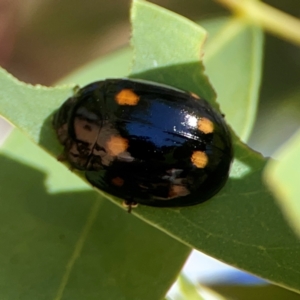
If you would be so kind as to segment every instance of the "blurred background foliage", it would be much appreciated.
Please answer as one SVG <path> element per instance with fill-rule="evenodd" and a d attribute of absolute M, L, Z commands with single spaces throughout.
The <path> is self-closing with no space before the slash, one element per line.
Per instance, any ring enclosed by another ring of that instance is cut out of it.
<path fill-rule="evenodd" d="M 130 0 L 107 1 L 103 0 L 0 0 L 0 64 L 20 80 L 34 84 L 52 85 L 60 79 L 84 64 L 128 45 L 130 34 L 129 14 Z M 259 106 L 256 122 L 249 143 L 251 147 L 270 157 L 300 126 L 300 51 L 299 47 L 266 33 L 262 81 Z M 196 21 L 230 14 L 224 8 L 211 0 L 157 0 L 150 1 Z M 248 287 L 243 288 L 215 286 L 211 287 L 228 298 L 239 299 L 258 299 L 257 294 L 266 299 L 299 299 L 300 296 L 277 287 L 273 289 L 262 287 L 251 288 L 251 294 Z M 267 0 L 266 3 L 294 16 L 300 18 L 300 6 L 298 0 Z M 229 66 L 234 62 L 228 62 Z"/>
<path fill-rule="evenodd" d="M 107 1 L 101 0 L 42 0 L 0 0 L 0 64 L 19 79 L 28 83 L 50 85 L 82 65 L 117 49 L 128 46 L 130 34 L 129 14 L 130 0 Z M 266 33 L 262 86 L 257 120 L 249 142 L 250 146 L 268 156 L 273 154 L 276 149 L 280 146 L 300 127 L 300 56 L 299 47 Z M 211 0 L 154 0 L 153 2 L 196 21 L 229 14 L 224 8 Z M 270 0 L 264 2 L 296 17 L 300 17 L 300 11 L 299 0 Z"/>

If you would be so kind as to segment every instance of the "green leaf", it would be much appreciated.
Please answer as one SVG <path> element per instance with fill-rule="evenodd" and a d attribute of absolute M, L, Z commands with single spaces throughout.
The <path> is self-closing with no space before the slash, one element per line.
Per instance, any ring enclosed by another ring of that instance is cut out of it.
<path fill-rule="evenodd" d="M 177 64 L 181 64 L 189 62 L 191 57 L 195 56 L 200 59 L 201 52 L 199 52 L 206 38 L 206 34 L 205 30 L 189 20 L 160 7 L 145 1 L 134 0 L 131 12 L 131 21 L 133 25 L 132 30 L 132 44 L 134 48 L 135 61 L 133 68 L 132 73 L 138 73 L 142 71 L 149 70 L 156 68 Z M 153 51 L 144 51 L 145 48 L 153 48 Z M 147 31 L 147 35 L 143 34 Z M 159 40 L 156 39 L 159 35 Z"/>
<path fill-rule="evenodd" d="M 135 0 L 132 8 L 131 19 L 133 27 L 132 38 L 132 43 L 134 51 L 134 60 L 131 77 L 140 78 L 157 82 L 171 85 L 181 89 L 196 93 L 208 100 L 214 100 L 215 94 L 204 72 L 204 68 L 200 60 L 203 45 L 206 38 L 206 33 L 203 28 L 185 18 L 171 12 L 148 2 Z M 212 103 L 215 107 L 217 103 Z"/>
<path fill-rule="evenodd" d="M 74 300 L 91 299 L 137 299 L 161 299 L 175 279 L 189 252 L 189 248 L 120 209 L 93 191 L 76 176 L 40 149 L 16 129 L 1 149 L 0 164 L 2 172 L 0 174 L 0 192 L 1 198 L 0 223 L 1 233 L 0 252 L 1 284 L 0 299 L 53 299 L 57 300 L 70 299 Z M 56 189 L 58 180 L 60 190 Z"/>
<path fill-rule="evenodd" d="M 90 63 L 75 71 L 64 79 L 60 80 L 60 83 L 74 83 L 79 84 L 82 86 L 86 85 L 94 81 L 102 80 L 108 78 L 117 78 L 129 76 L 128 75 L 130 68 L 130 62 L 132 58 L 132 50 L 128 47 L 126 47 L 98 59 Z"/>
<path fill-rule="evenodd" d="M 254 285 L 248 284 L 242 285 L 244 284 L 220 284 L 216 283 L 214 284 L 210 284 L 209 288 L 217 293 L 222 295 L 228 299 L 234 299 L 251 300 L 255 299 L 256 300 L 267 300 L 271 299 L 274 300 L 281 300 L 285 299 L 292 300 L 299 300 L 299 294 L 293 292 L 274 285 L 268 284 Z"/>
<path fill-rule="evenodd" d="M 286 223 L 273 198 L 262 181 L 262 174 L 266 161 L 263 157 L 241 143 L 234 135 L 233 137 L 236 158 L 233 165 L 229 181 L 222 191 L 212 199 L 200 205 L 182 208 L 172 208 L 159 209 L 152 207 L 140 206 L 134 210 L 133 214 L 188 245 L 189 245 L 226 262 L 294 290 L 300 290 L 299 272 L 300 262 L 294 258 L 300 256 L 300 243 Z M 199 58 L 200 48 L 203 42 L 203 31 L 194 24 L 177 15 L 146 2 L 135 0 L 133 8 L 134 13 L 132 19 L 134 30 L 135 63 L 133 70 L 140 73 L 133 75 L 145 79 L 150 79 L 200 94 L 216 106 L 214 93 L 205 76 Z M 51 128 L 50 115 L 68 95 L 72 92 L 71 88 L 37 89 L 20 84 L 4 74 L 0 74 L 4 78 L 5 88 L 10 87 L 9 91 L 2 89 L 0 93 L 0 111 L 15 124 L 24 130 L 31 137 L 55 156 L 59 153 L 61 149 Z M 174 41 L 177 37 L 177 28 L 180 28 L 182 42 L 176 41 L 181 47 L 174 49 Z M 155 60 L 160 63 L 155 67 L 152 61 L 146 58 L 151 58 L 154 52 L 160 56 Z M 119 200 L 107 195 L 109 199 L 120 205 Z M 145 26 L 143 32 L 138 29 L 145 23 L 153 26 Z M 168 52 L 163 55 L 159 53 L 161 49 Z M 44 102 L 47 108 L 39 110 Z M 147 39 L 151 35 L 151 43 Z M 31 126 L 27 125 L 29 118 Z M 10 90 L 14 93 L 12 98 Z M 45 120 L 44 125 L 40 120 Z M 186 51 L 186 47 L 191 50 Z M 26 103 L 30 100 L 31 104 Z M 99 191 L 101 195 L 105 194 Z"/>
<path fill-rule="evenodd" d="M 0 111 L 1 115 L 15 126 L 19 128 L 35 142 L 39 143 L 43 123 L 48 116 L 52 115 L 54 110 L 58 107 L 69 97 L 73 94 L 74 85 L 56 87 L 32 86 L 19 81 L 0 67 L 0 78 L 1 82 L 0 97 Z M 50 125 L 50 119 L 45 130 L 44 134 L 47 134 L 41 138 L 53 139 L 53 131 Z M 56 147 L 56 155 L 61 151 L 60 147 Z"/>
<path fill-rule="evenodd" d="M 204 62 L 208 76 L 217 93 L 217 99 L 226 118 L 231 125 L 235 132 L 243 141 L 247 140 L 251 132 L 255 119 L 259 95 L 259 89 L 261 80 L 263 48 L 263 34 L 260 28 L 240 18 L 225 18 L 216 23 L 216 19 L 200 23 L 211 33 L 205 46 L 205 51 Z"/>
<path fill-rule="evenodd" d="M 300 86 L 295 86 L 293 90 L 288 91 L 282 86 L 278 88 L 285 90 L 277 94 L 275 90 L 271 96 L 265 96 L 268 98 L 267 102 L 272 104 L 261 103 L 260 116 L 257 121 L 255 126 L 256 128 L 256 134 L 251 135 L 251 144 L 257 146 L 264 153 L 269 156 L 273 156 L 275 150 L 281 147 L 300 127 Z M 267 138 L 267 144 L 266 141 L 266 136 Z"/>
<path fill-rule="evenodd" d="M 300 130 L 277 152 L 276 156 L 279 160 L 271 160 L 267 166 L 265 174 L 265 180 L 276 197 L 280 206 L 285 214 L 287 220 L 300 236 L 300 204 L 299 200 L 300 190 L 299 179 L 300 159 L 299 155 L 300 151 Z"/>

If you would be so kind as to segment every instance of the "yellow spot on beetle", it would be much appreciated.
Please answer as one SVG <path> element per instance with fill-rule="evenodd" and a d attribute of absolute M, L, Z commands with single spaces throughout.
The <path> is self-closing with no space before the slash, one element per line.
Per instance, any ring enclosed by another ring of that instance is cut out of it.
<path fill-rule="evenodd" d="M 199 130 L 205 134 L 208 134 L 213 132 L 214 130 L 214 126 L 213 122 L 206 118 L 202 118 L 198 120 L 198 122 L 197 126 Z"/>
<path fill-rule="evenodd" d="M 206 153 L 202 151 L 194 151 L 191 158 L 192 163 L 198 168 L 205 168 L 208 163 L 208 157 Z"/>
<path fill-rule="evenodd" d="M 116 156 L 125 151 L 128 147 L 128 140 L 119 136 L 112 136 L 109 141 L 108 139 L 107 145 L 107 148 L 109 155 L 114 156 Z"/>
<path fill-rule="evenodd" d="M 115 99 L 119 105 L 133 105 L 131 106 L 137 105 L 137 104 L 139 100 L 141 98 L 130 89 L 122 89 L 117 95 L 116 93 Z"/>
<path fill-rule="evenodd" d="M 192 92 L 190 92 L 190 95 L 195 98 L 197 99 L 201 99 L 198 95 Z"/>

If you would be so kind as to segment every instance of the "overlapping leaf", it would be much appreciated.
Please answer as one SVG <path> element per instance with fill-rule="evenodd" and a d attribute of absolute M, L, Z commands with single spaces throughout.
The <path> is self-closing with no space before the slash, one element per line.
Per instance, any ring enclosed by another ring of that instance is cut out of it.
<path fill-rule="evenodd" d="M 233 165 L 230 179 L 224 189 L 211 200 L 197 206 L 172 209 L 162 209 L 140 206 L 134 211 L 135 215 L 186 244 L 192 246 L 224 261 L 292 289 L 300 290 L 299 279 L 300 262 L 294 258 L 300 256 L 300 244 L 284 220 L 281 213 L 261 179 L 266 160 L 243 144 L 234 136 L 235 154 L 236 158 Z M 149 3 L 141 1 L 134 1 L 132 19 L 134 31 L 133 41 L 135 60 L 133 68 L 135 77 L 161 82 L 200 94 L 217 107 L 214 93 L 204 73 L 200 61 L 201 49 L 205 36 L 204 32 L 194 24 L 176 15 Z M 52 131 L 49 116 L 73 91 L 70 87 L 49 89 L 29 87 L 19 83 L 2 72 L 3 87 L 0 93 L 0 111 L 17 126 L 21 128 L 35 141 L 54 155 L 59 154 L 60 148 Z M 249 85 L 246 94 L 251 94 L 253 86 Z M 244 68 L 242 72 L 249 73 L 249 68 Z M 119 200 L 108 197 L 119 204 Z M 226 119 L 232 121 L 230 115 Z"/>

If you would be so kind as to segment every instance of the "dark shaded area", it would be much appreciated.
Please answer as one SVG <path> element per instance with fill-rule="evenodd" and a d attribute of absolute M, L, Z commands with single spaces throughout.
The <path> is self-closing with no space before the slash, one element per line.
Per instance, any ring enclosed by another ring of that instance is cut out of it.
<path fill-rule="evenodd" d="M 173 282 L 189 251 L 187 247 L 161 232 L 134 217 L 105 199 L 101 199 L 95 192 L 87 192 L 48 194 L 44 186 L 45 175 L 39 171 L 0 155 L 0 200 L 1 204 L 0 219 L 0 254 L 1 275 L 0 280 L 0 294 L 2 299 L 48 299 L 56 294 L 66 271 L 66 266 L 72 255 L 76 244 L 92 208 L 96 201 L 100 201 L 100 207 L 96 220 L 86 238 L 80 257 L 76 260 L 64 291 L 64 299 L 147 299 L 160 299 Z"/>

